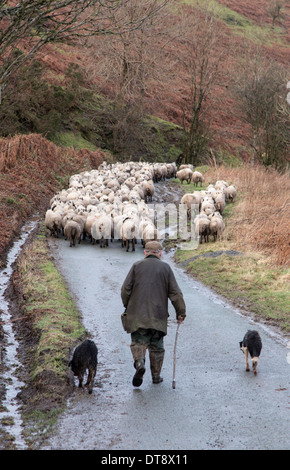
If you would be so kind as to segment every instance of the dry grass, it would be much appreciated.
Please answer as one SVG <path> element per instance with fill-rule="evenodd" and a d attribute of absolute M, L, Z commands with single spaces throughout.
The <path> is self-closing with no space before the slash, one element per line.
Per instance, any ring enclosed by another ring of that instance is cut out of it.
<path fill-rule="evenodd" d="M 288 266 L 290 261 L 290 242 L 289 231 L 290 209 L 290 181 L 289 174 L 280 174 L 274 170 L 266 169 L 261 166 L 253 167 L 246 165 L 238 168 L 231 168 L 223 166 L 211 167 L 205 176 L 208 183 L 221 179 L 234 184 L 238 192 L 238 203 L 227 222 L 226 237 L 234 242 L 237 249 L 248 251 L 257 251 L 263 253 L 271 263 L 283 266 Z"/>
<path fill-rule="evenodd" d="M 60 189 L 67 185 L 69 176 L 80 171 L 96 168 L 103 160 L 105 153 L 100 149 L 93 151 L 84 148 L 80 150 L 58 147 L 39 134 L 30 134 L 28 135 L 17 135 L 10 138 L 0 138 L 0 265 L 5 263 L 6 253 L 14 238 L 18 234 L 25 219 L 47 207 L 49 199 Z"/>

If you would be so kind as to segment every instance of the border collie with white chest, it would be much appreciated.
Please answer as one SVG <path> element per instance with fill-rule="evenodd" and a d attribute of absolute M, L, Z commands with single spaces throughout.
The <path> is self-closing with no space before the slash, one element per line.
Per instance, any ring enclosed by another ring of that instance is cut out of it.
<path fill-rule="evenodd" d="M 243 339 L 240 343 L 240 349 L 244 352 L 245 356 L 246 364 L 246 371 L 250 371 L 250 367 L 248 361 L 248 353 L 250 354 L 252 363 L 253 371 L 256 376 L 257 370 L 258 362 L 262 347 L 262 343 L 261 338 L 258 332 L 254 330 L 248 330 Z"/>

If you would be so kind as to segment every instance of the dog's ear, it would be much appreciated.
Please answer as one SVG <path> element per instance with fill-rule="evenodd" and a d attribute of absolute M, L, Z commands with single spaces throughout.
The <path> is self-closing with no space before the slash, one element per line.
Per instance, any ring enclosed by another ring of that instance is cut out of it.
<path fill-rule="evenodd" d="M 243 345 L 243 341 L 242 341 L 240 342 L 239 343 L 241 349 Z"/>

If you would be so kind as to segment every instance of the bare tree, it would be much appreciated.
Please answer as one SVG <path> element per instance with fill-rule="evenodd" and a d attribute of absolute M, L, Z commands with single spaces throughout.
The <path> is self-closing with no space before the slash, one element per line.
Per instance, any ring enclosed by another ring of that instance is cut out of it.
<path fill-rule="evenodd" d="M 130 0 L 23 0 L 18 3 L 5 0 L 0 0 L 0 86 L 2 90 L 10 76 L 14 73 L 45 44 L 53 42 L 68 42 L 80 37 L 89 37 L 93 35 L 115 34 L 121 30 L 126 31 L 137 29 L 160 8 L 160 2 L 156 0 L 150 1 L 150 6 L 139 15 L 130 20 L 124 14 L 119 15 L 119 24 L 113 24 L 112 19 L 116 17 L 116 12 L 130 7 Z"/>
<path fill-rule="evenodd" d="M 242 68 L 237 75 L 235 83 L 235 95 L 237 99 L 237 107 L 241 114 L 242 119 L 249 125 L 251 130 L 250 139 L 250 144 L 252 148 L 252 165 L 257 160 L 261 162 L 266 166 L 273 165 L 281 168 L 286 165 L 287 159 L 287 153 L 289 156 L 289 138 L 290 132 L 289 115 L 289 111 L 287 107 L 286 94 L 287 75 L 285 70 L 275 62 L 270 62 L 262 57 L 260 53 L 254 56 L 243 63 Z"/>
<path fill-rule="evenodd" d="M 272 19 L 272 26 L 273 28 L 277 19 L 281 18 L 281 11 L 283 6 L 281 2 L 276 0 L 276 1 L 271 2 L 270 6 L 268 8 L 268 12 L 270 15 Z"/>
<path fill-rule="evenodd" d="M 128 140 L 132 143 L 135 137 L 143 138 L 140 128 L 141 120 L 144 115 L 144 110 L 146 95 L 152 92 L 152 83 L 163 79 L 164 65 L 164 47 L 169 37 L 164 25 L 164 23 L 169 11 L 164 9 L 172 0 L 163 0 L 155 3 L 154 15 L 147 16 L 147 18 L 138 29 L 121 30 L 112 36 L 93 38 L 87 42 L 88 50 L 88 59 L 87 71 L 91 77 L 97 76 L 97 82 L 102 90 L 110 86 L 113 91 L 115 108 L 110 118 L 110 123 L 114 138 L 114 150 L 119 151 L 126 146 Z M 145 16 L 152 6 L 152 0 L 130 0 L 125 8 L 121 8 L 110 18 L 114 29 L 120 22 L 120 18 L 126 18 L 126 22 L 135 24 L 137 18 Z"/>
<path fill-rule="evenodd" d="M 178 59 L 186 84 L 186 94 L 184 100 L 184 126 L 187 132 L 187 141 L 184 153 L 184 160 L 186 163 L 197 164 L 198 159 L 207 148 L 210 138 L 210 124 L 208 118 L 207 108 L 210 101 L 210 96 L 215 85 L 218 81 L 222 64 L 222 60 L 223 52 L 218 52 L 217 47 L 220 36 L 217 22 L 213 14 L 208 10 L 204 11 L 201 16 L 191 15 L 193 11 L 186 9 L 184 20 L 182 24 L 183 32 L 182 40 L 183 44 L 182 51 Z"/>

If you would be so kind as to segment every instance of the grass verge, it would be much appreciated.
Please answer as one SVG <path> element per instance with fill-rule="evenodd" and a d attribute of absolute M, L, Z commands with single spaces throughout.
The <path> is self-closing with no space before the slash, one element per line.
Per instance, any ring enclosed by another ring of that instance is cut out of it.
<path fill-rule="evenodd" d="M 290 333 L 289 296 L 289 269 L 269 264 L 265 258 L 260 254 L 250 252 L 238 254 L 231 242 L 210 242 L 206 245 L 200 245 L 197 250 L 189 251 L 178 249 L 175 253 L 175 261 L 182 264 L 186 269 L 188 273 L 224 297 L 236 307 L 246 312 L 256 320 L 264 321 L 273 326 L 278 327 L 286 333 Z"/>
<path fill-rule="evenodd" d="M 27 372 L 25 379 L 26 387 L 21 393 L 21 398 L 25 404 L 23 408 L 23 420 L 25 424 L 26 438 L 30 447 L 45 437 L 65 407 L 67 398 L 72 391 L 73 383 L 68 366 L 69 357 L 72 350 L 78 342 L 86 337 L 86 332 L 81 323 L 80 314 L 75 305 L 61 276 L 55 267 L 49 251 L 45 234 L 45 228 L 42 226 L 32 242 L 25 247 L 17 262 L 17 275 L 14 284 L 18 299 L 18 307 L 21 313 L 21 320 L 16 322 L 23 364 Z"/>

